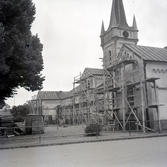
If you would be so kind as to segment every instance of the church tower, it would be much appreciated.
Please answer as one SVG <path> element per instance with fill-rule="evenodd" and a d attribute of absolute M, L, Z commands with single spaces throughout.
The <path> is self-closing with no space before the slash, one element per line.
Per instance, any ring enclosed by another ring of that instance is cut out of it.
<path fill-rule="evenodd" d="M 108 69 L 111 65 L 117 58 L 119 52 L 123 44 L 132 44 L 136 45 L 138 41 L 138 30 L 136 22 L 135 15 L 133 19 L 133 24 L 131 27 L 127 24 L 126 17 L 124 9 L 123 1 L 121 0 L 113 0 L 111 12 L 110 20 L 108 29 L 105 31 L 104 25 L 102 21 L 101 34 L 100 36 L 101 40 L 101 46 L 103 50 L 103 62 L 104 68 Z"/>

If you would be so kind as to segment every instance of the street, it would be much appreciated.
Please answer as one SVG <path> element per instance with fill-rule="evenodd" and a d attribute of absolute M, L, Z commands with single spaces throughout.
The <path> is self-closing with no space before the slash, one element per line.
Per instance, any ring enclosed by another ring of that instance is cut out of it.
<path fill-rule="evenodd" d="M 0 150 L 0 166 L 5 167 L 66 167 L 125 167 L 158 167 L 156 166 L 163 167 L 167 167 L 167 137 L 157 137 L 155 138 L 149 138 L 129 140 L 123 140 L 102 142 L 92 143 L 85 143 L 65 145 L 41 147 L 28 148 L 14 149 L 4 150 Z"/>

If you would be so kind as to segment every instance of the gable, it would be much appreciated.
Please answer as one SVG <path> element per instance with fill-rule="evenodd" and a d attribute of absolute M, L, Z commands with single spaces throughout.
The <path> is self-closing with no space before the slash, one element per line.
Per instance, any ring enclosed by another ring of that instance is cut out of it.
<path fill-rule="evenodd" d="M 81 80 L 88 78 L 92 76 L 103 76 L 104 74 L 104 70 L 103 69 L 95 68 L 85 68 L 85 69 L 81 77 Z M 105 74 L 106 75 L 108 75 L 106 71 Z"/>
<path fill-rule="evenodd" d="M 94 76 L 89 72 L 88 68 L 85 68 L 85 69 L 81 77 L 81 80 L 87 78 L 91 76 Z"/>

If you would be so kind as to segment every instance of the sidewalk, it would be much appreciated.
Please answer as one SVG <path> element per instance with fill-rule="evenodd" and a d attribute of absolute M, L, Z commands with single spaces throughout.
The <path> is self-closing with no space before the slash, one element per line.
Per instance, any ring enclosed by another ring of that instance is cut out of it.
<path fill-rule="evenodd" d="M 155 133 L 149 132 L 151 133 L 135 132 L 130 132 L 132 133 L 126 132 L 113 132 L 109 131 L 111 132 L 102 132 L 100 136 L 95 136 L 91 137 L 85 136 L 82 134 L 73 135 L 65 136 L 47 135 L 49 134 L 36 135 L 14 136 L 16 137 L 7 138 L 1 137 L 0 140 L 0 150 L 6 149 L 23 148 L 33 147 L 42 146 L 64 145 L 67 144 L 75 144 L 79 143 L 92 142 L 111 141 L 120 140 L 126 140 L 143 138 L 162 137 L 163 137 L 167 136 L 167 131 L 159 133 Z"/>

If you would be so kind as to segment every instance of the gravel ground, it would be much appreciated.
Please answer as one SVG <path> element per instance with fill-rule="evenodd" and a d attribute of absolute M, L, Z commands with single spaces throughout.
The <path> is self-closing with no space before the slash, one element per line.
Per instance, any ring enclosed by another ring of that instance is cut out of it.
<path fill-rule="evenodd" d="M 48 147 L 40 147 L 15 149 L 3 150 L 0 151 L 0 166 L 5 167 L 54 167 L 52 166 L 61 167 L 112 167 L 110 166 L 117 167 L 167 167 L 167 157 L 166 159 L 167 152 L 167 137 L 162 137 L 160 138 L 147 138 L 135 140 L 124 140 L 103 142 L 89 143 L 84 143 L 69 145 L 63 145 Z"/>

